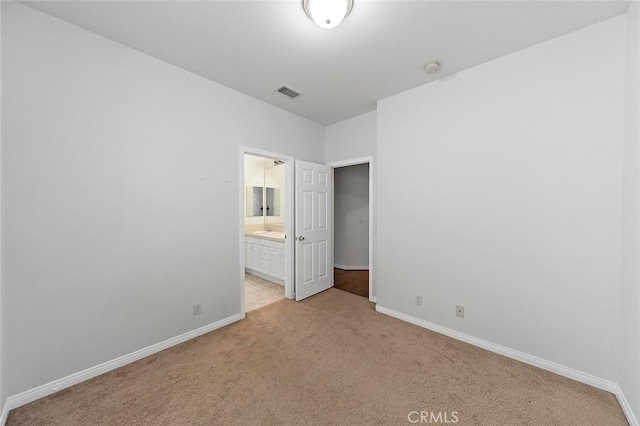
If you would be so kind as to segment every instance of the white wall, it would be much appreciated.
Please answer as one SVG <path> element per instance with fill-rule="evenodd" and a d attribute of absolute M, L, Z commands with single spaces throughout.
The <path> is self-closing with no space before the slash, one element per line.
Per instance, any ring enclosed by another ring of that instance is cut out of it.
<path fill-rule="evenodd" d="M 240 145 L 281 153 L 318 163 L 325 160 L 323 127 L 180 69 L 16 3 L 3 3 L 3 116 L 2 177 L 6 294 L 9 322 L 7 332 L 9 393 L 13 395 L 240 312 L 239 225 Z M 202 315 L 192 317 L 192 302 L 202 301 Z"/>
<path fill-rule="evenodd" d="M 336 267 L 349 270 L 358 269 L 363 270 L 369 268 L 369 164 L 361 164 L 334 169 L 334 263 Z"/>
<path fill-rule="evenodd" d="M 2 212 L 2 190 L 1 192 L 2 181 L 2 127 L 0 119 L 0 416 L 2 415 L 6 402 L 7 396 L 7 383 L 5 371 L 6 351 L 6 322 L 5 318 L 6 314 L 5 301 L 4 293 L 5 289 L 3 277 L 4 273 L 2 267 L 4 252 L 2 249 L 2 231 L 3 227 Z M 1 77 L 2 63 L 2 7 L 0 7 L 0 75 Z M 2 117 L 2 82 L 0 77 L 0 117 Z M 0 417 L 0 422 L 3 420 Z"/>
<path fill-rule="evenodd" d="M 373 227 L 372 244 L 373 259 L 377 259 L 377 175 L 376 171 L 377 163 L 377 112 L 373 111 L 326 127 L 325 131 L 326 157 L 326 163 L 332 163 L 368 157 L 373 157 L 372 172 L 372 181 L 373 195 L 372 204 L 373 210 L 372 217 Z M 377 293 L 377 272 L 374 265 L 370 270 L 370 275 L 372 291 L 370 296 L 375 298 Z"/>
<path fill-rule="evenodd" d="M 378 102 L 378 135 L 378 305 L 606 379 L 617 381 L 618 373 L 622 150 L 624 103 L 625 17 L 618 17 L 478 66 L 458 74 Z M 465 319 L 454 316 L 455 304 L 465 305 Z M 414 306 L 414 294 L 423 294 L 423 307 Z"/>
<path fill-rule="evenodd" d="M 265 168 L 265 158 L 245 154 L 244 158 L 245 158 L 244 168 L 245 178 L 245 184 L 248 186 L 256 186 L 263 187 L 265 180 L 264 172 Z"/>
<path fill-rule="evenodd" d="M 627 16 L 626 96 L 623 177 L 622 244 L 621 328 L 620 365 L 620 385 L 636 416 L 640 416 L 640 198 L 640 105 L 640 4 L 632 1 Z"/>
<path fill-rule="evenodd" d="M 326 127 L 326 161 L 329 163 L 354 159 L 370 156 L 375 157 L 377 149 L 377 112 L 373 111 L 353 118 L 342 121 Z"/>
<path fill-rule="evenodd" d="M 324 128 L 194 75 L 15 3 L 2 2 L 2 200 L 4 281 L 0 290 L 0 399 L 229 316 L 239 312 L 238 271 L 238 146 L 244 145 L 317 162 L 333 162 L 374 155 L 374 194 L 380 189 L 380 254 L 374 233 L 374 257 L 381 266 L 379 304 L 602 377 L 619 381 L 637 414 L 640 397 L 638 313 L 638 175 L 638 6 L 629 17 L 624 182 L 624 210 L 620 211 L 624 61 L 624 21 L 617 18 L 531 48 L 380 102 L 378 110 Z M 466 319 L 452 316 L 454 303 L 466 304 Z M 203 315 L 191 317 L 191 302 L 203 302 Z M 425 295 L 422 309 L 413 306 L 414 293 Z M 622 272 L 622 303 L 616 278 Z M 219 200 L 229 200 L 228 209 L 219 209 Z M 624 229 L 622 259 L 618 250 Z M 620 314 L 623 326 L 617 334 Z"/>

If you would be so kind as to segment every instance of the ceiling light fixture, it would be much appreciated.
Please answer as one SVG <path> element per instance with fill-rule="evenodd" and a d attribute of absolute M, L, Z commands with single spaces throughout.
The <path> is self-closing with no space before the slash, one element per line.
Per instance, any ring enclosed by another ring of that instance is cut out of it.
<path fill-rule="evenodd" d="M 333 28 L 339 25 L 343 20 L 351 11 L 353 7 L 353 0 L 303 0 L 303 8 L 308 17 L 313 20 L 316 24 L 322 28 L 327 29 Z"/>

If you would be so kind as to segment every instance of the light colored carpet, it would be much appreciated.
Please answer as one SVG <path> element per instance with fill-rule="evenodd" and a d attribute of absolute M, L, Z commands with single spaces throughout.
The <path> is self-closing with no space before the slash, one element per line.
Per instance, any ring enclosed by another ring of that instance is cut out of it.
<path fill-rule="evenodd" d="M 174 425 L 267 425 L 410 424 L 407 416 L 412 410 L 448 414 L 451 422 L 455 410 L 459 425 L 626 425 L 621 408 L 613 395 L 377 313 L 366 299 L 332 288 L 303 302 L 282 300 L 248 313 L 246 319 L 12 411 L 8 425 L 128 425 L 151 424 Z"/>

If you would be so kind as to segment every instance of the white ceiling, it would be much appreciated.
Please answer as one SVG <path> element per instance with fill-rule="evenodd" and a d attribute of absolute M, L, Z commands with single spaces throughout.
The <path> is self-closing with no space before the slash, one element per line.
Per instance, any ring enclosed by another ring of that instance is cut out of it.
<path fill-rule="evenodd" d="M 324 125 L 343 120 L 375 109 L 376 100 L 384 98 L 625 12 L 629 1 L 546 2 L 542 1 L 369 1 L 356 0 L 352 12 L 339 27 L 331 30 L 320 29 L 306 16 L 299 1 L 262 1 L 25 1 L 27 5 L 259 99 Z M 302 97 L 292 100 L 272 91 L 281 84 L 285 84 L 303 93 Z M 443 67 L 436 76 L 428 76 L 422 71 L 423 65 L 434 60 L 440 61 Z"/>

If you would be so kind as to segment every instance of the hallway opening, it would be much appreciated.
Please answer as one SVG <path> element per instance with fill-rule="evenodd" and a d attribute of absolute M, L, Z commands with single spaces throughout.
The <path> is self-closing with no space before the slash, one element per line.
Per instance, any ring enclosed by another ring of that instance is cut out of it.
<path fill-rule="evenodd" d="M 370 293 L 369 283 L 370 235 L 370 201 L 369 162 L 334 168 L 334 287 L 369 299 Z"/>

